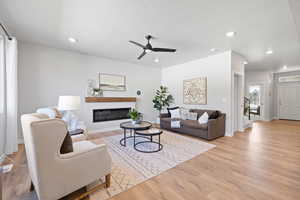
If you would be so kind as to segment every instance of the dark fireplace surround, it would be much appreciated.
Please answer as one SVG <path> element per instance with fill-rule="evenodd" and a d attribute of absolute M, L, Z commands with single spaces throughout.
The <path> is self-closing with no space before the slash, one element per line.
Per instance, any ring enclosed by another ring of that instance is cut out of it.
<path fill-rule="evenodd" d="M 128 114 L 131 109 L 132 108 L 111 108 L 109 109 L 94 109 L 93 112 L 93 122 L 100 122 L 109 121 L 125 119 L 130 119 L 130 116 L 129 118 Z"/>

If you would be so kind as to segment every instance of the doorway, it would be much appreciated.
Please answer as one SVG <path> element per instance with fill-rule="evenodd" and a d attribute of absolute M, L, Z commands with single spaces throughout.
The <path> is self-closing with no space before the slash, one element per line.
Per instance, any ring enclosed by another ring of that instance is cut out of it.
<path fill-rule="evenodd" d="M 280 86 L 278 92 L 279 102 L 278 100 L 279 106 L 278 104 L 279 115 L 279 119 L 296 120 L 300 120 L 300 105 L 299 101 L 300 97 L 300 85 L 290 85 L 288 86 Z"/>
<path fill-rule="evenodd" d="M 254 85 L 250 85 L 248 89 L 248 93 L 250 101 L 250 118 L 253 120 L 264 120 L 264 85 L 260 84 L 256 84 Z"/>

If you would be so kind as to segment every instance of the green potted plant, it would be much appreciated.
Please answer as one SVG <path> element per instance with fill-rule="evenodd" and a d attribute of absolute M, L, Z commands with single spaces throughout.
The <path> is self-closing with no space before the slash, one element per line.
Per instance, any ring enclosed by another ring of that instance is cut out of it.
<path fill-rule="evenodd" d="M 140 119 L 141 115 L 141 113 L 140 113 L 135 109 L 134 108 L 130 110 L 128 114 L 129 116 L 132 120 L 132 124 L 137 124 Z"/>
<path fill-rule="evenodd" d="M 168 88 L 164 86 L 159 86 L 161 87 L 157 90 L 155 95 L 152 101 L 153 103 L 154 108 L 159 111 L 159 114 L 161 114 L 161 111 L 166 107 L 170 106 L 170 104 L 174 102 L 174 99 L 172 95 L 168 93 Z M 159 118 L 158 116 L 157 122 L 159 123 Z"/>

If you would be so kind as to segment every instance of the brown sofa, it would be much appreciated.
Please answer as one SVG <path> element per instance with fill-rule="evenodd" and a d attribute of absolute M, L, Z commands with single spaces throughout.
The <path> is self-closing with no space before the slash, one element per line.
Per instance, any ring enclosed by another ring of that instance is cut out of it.
<path fill-rule="evenodd" d="M 225 135 L 225 121 L 226 115 L 223 113 L 219 112 L 218 111 L 219 115 L 216 119 L 209 119 L 208 123 L 206 124 L 199 124 L 198 120 L 185 120 L 179 119 L 180 121 L 181 127 L 179 128 L 171 128 L 171 118 L 169 113 L 165 113 L 160 115 L 160 127 L 163 129 L 170 130 L 176 132 L 190 135 L 202 138 L 209 140 L 213 140 L 214 139 Z M 205 112 L 207 112 L 209 116 L 214 112 L 216 111 L 214 110 L 209 110 L 191 109 L 190 112 L 196 112 L 198 116 L 198 118 Z"/>

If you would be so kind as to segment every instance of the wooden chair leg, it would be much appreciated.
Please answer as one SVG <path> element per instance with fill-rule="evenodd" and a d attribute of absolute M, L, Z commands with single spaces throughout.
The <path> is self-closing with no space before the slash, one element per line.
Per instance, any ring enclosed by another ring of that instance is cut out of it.
<path fill-rule="evenodd" d="M 97 191 L 97 190 L 110 187 L 111 175 L 112 174 L 109 174 L 105 176 L 105 183 L 103 183 L 99 185 L 96 186 L 80 195 L 73 200 L 82 200 L 90 194 L 92 194 L 92 193 Z"/>
<path fill-rule="evenodd" d="M 34 186 L 32 181 L 31 180 L 30 191 L 34 191 Z"/>
<path fill-rule="evenodd" d="M 106 188 L 109 188 L 110 186 L 111 178 L 111 174 L 109 174 L 105 176 L 105 184 Z"/>

